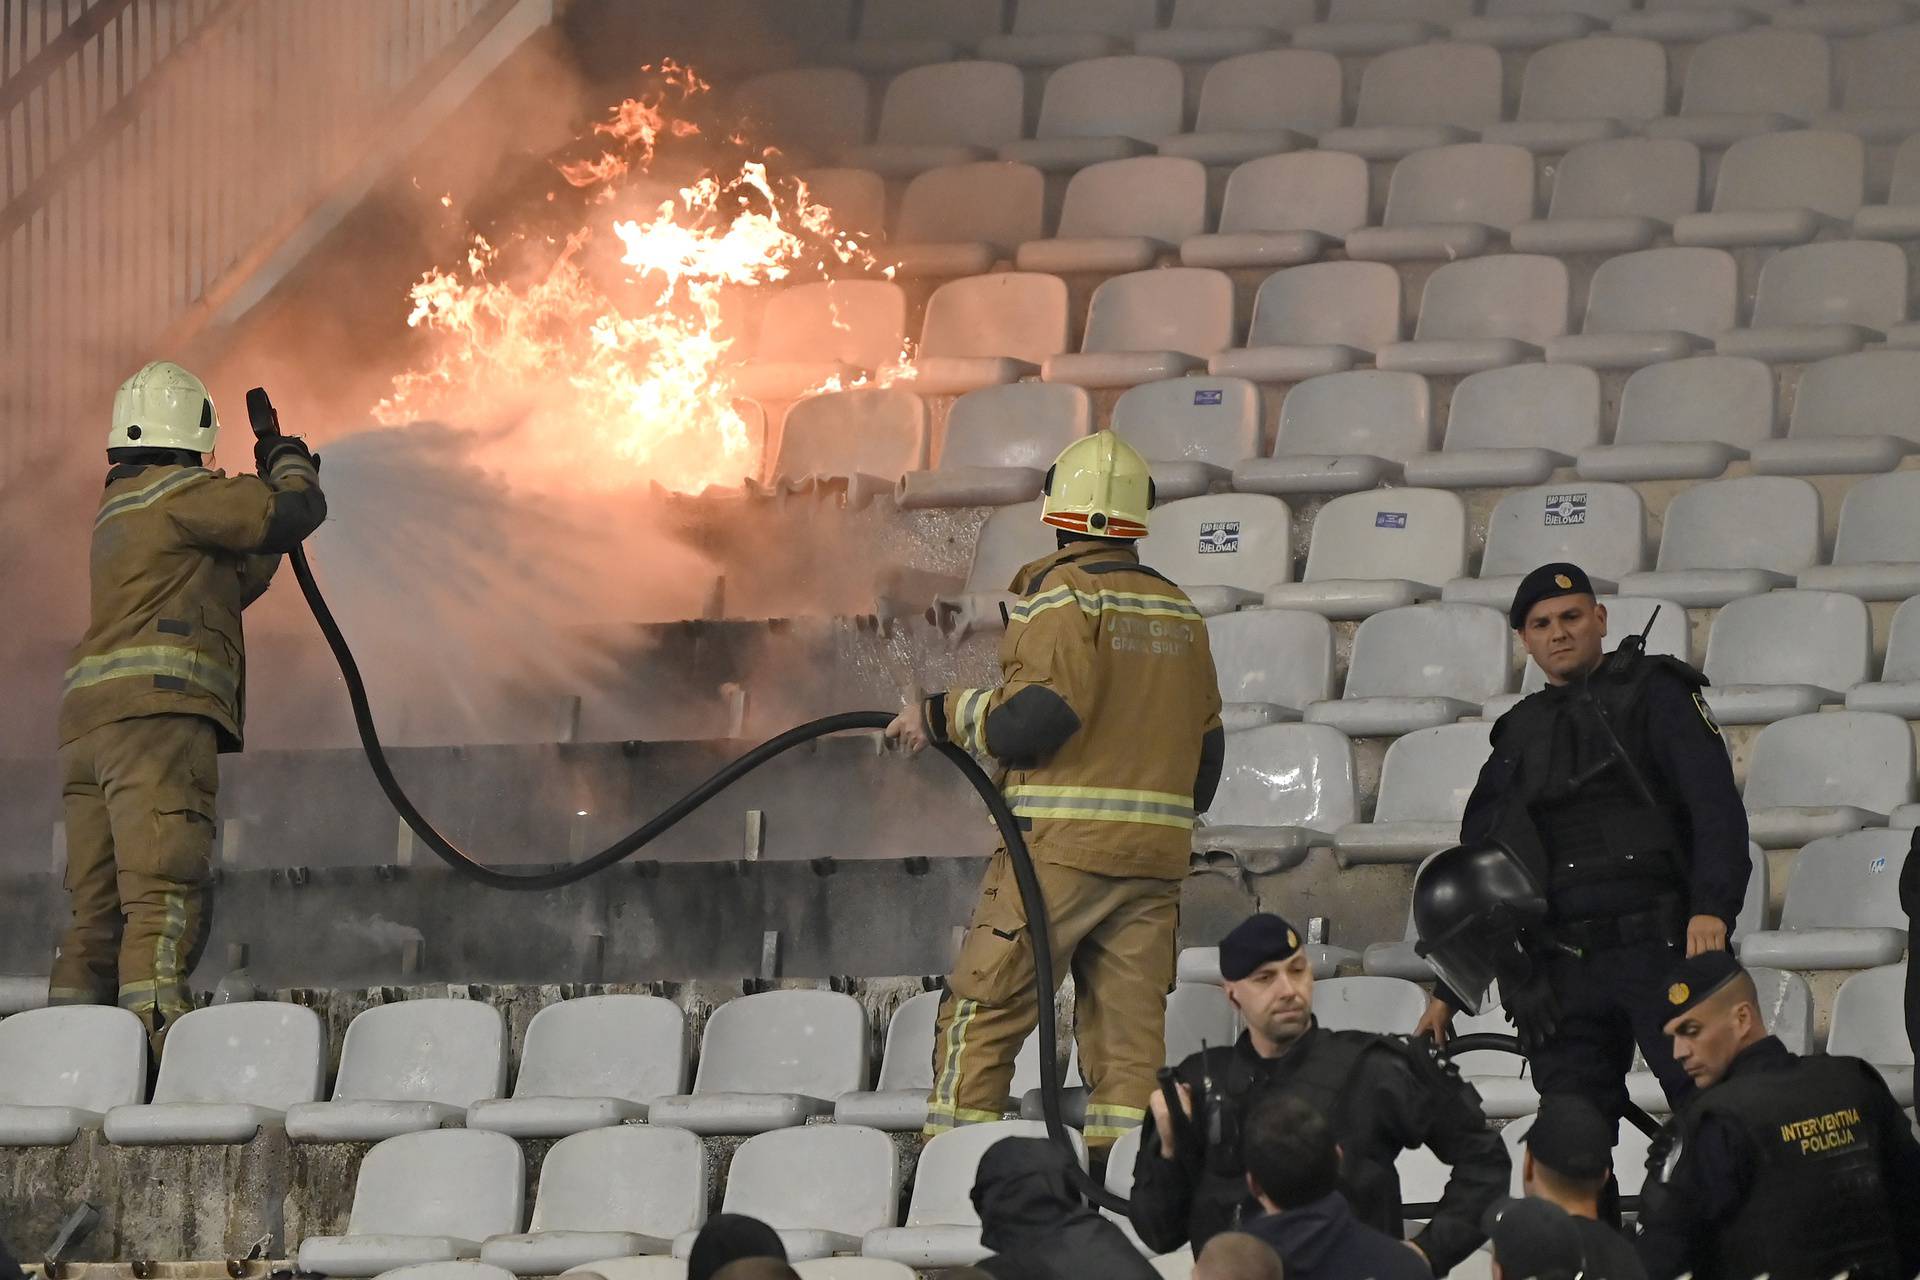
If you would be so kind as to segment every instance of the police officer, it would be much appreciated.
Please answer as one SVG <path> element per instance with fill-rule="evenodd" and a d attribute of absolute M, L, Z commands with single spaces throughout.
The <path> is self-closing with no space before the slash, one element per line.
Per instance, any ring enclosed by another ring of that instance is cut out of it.
<path fill-rule="evenodd" d="M 1295 1096 L 1329 1117 L 1342 1154 L 1340 1188 L 1362 1222 L 1398 1237 L 1402 1232 L 1402 1204 L 1395 1160 L 1403 1150 L 1426 1146 L 1453 1170 L 1429 1224 L 1410 1242 L 1436 1275 L 1443 1275 L 1485 1240 L 1481 1219 L 1508 1188 L 1511 1165 L 1505 1147 L 1484 1116 L 1477 1093 L 1441 1064 L 1428 1043 L 1403 1037 L 1321 1029 L 1311 1014 L 1314 975 L 1297 931 L 1278 915 L 1261 913 L 1241 923 L 1220 942 L 1220 968 L 1227 994 L 1247 1026 L 1236 1042 L 1190 1056 L 1176 1068 L 1176 1107 L 1161 1090 L 1153 1096 L 1153 1127 L 1145 1134 L 1135 1170 L 1130 1216 L 1137 1233 L 1155 1251 L 1168 1252 L 1189 1241 L 1197 1253 L 1218 1232 L 1237 1229 L 1261 1209 L 1248 1195 L 1240 1128 L 1254 1098 L 1276 1091 Z"/>
<path fill-rule="evenodd" d="M 127 379 L 115 396 L 107 453 L 110 466 L 92 535 L 90 624 L 71 656 L 59 716 L 71 920 L 55 958 L 48 997 L 55 1004 L 114 1002 L 141 1017 L 157 1055 L 169 1024 L 192 1006 L 186 984 L 205 934 L 219 754 L 241 747 L 245 677 L 241 611 L 266 590 L 282 553 L 298 545 L 326 517 L 315 458 L 298 437 L 277 437 L 255 446 L 259 476 L 227 476 L 203 466 L 218 437 L 218 417 L 204 383 L 176 364 L 154 361 Z"/>
<path fill-rule="evenodd" d="M 1103 431 L 1069 445 L 1047 474 L 1043 520 L 1057 529 L 1058 550 L 1019 569 L 1001 653 L 1003 680 L 997 687 L 955 688 L 909 704 L 886 732 L 915 751 L 932 739 L 991 757 L 1005 769 L 1003 792 L 1020 823 L 1046 900 L 1055 971 L 1075 974 L 1081 1071 L 1092 1090 L 1083 1133 L 1090 1148 L 1104 1148 L 1141 1124 L 1164 1057 L 1164 1005 L 1174 975 L 1176 922 L 1196 814 L 1211 803 L 1224 759 L 1221 704 L 1204 621 L 1181 589 L 1139 562 L 1134 541 L 1145 535 L 1154 492 L 1145 459 L 1111 432 Z M 1005 849 L 993 857 L 939 1016 L 927 1133 L 1000 1118 L 1007 1106 L 1015 1056 L 1038 1018 L 1026 917 Z"/>
<path fill-rule="evenodd" d="M 1669 1099 L 1677 1102 L 1690 1087 L 1660 1030 L 1665 1019 L 1660 978 L 1677 958 L 1726 949 L 1750 873 L 1746 819 L 1726 749 L 1702 694 L 1705 678 L 1678 659 L 1643 654 L 1637 637 L 1606 654 L 1607 613 L 1578 565 L 1552 562 L 1526 575 L 1515 594 L 1509 621 L 1548 683 L 1495 722 L 1491 751 L 1465 809 L 1462 842 L 1497 841 L 1512 850 L 1545 897 L 1546 919 L 1530 935 L 1528 980 L 1502 979 L 1501 1001 L 1516 1023 L 1541 1092 L 1584 1094 L 1616 1123 L 1629 1101 L 1625 1083 L 1636 1041 Z M 1444 1043 L 1453 1011 L 1466 1002 L 1442 983 L 1415 1031 Z"/>
<path fill-rule="evenodd" d="M 1699 1090 L 1656 1139 L 1650 1154 L 1637 1242 L 1650 1277 L 1667 1280 L 1689 1271 L 1700 1280 L 1747 1280 L 1764 1273 L 1776 1280 L 1822 1280 L 1845 1273 L 1855 1280 L 1908 1280 L 1920 1271 L 1920 1147 L 1901 1109 L 1874 1068 L 1856 1057 L 1794 1054 L 1765 1030 L 1753 979 L 1727 952 L 1705 952 L 1680 964 L 1665 980 L 1663 994 L 1674 1057 Z"/>

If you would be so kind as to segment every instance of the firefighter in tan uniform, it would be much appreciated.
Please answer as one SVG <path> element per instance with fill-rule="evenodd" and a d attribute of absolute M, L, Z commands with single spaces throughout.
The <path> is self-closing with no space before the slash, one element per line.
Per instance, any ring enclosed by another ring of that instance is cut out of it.
<path fill-rule="evenodd" d="M 59 725 L 72 918 L 55 958 L 49 992 L 51 1003 L 117 1003 L 142 1018 L 157 1053 L 169 1023 L 192 1007 L 186 983 L 205 934 L 219 752 L 240 749 L 244 701 L 243 609 L 265 591 L 281 556 L 317 528 L 327 513 L 313 454 L 294 436 L 266 439 L 255 449 L 260 475 L 227 476 L 202 466 L 218 435 L 218 418 L 203 382 L 176 364 L 154 361 L 121 386 L 114 401 L 105 490 L 92 535 L 90 624 L 67 669 Z"/>
<path fill-rule="evenodd" d="M 955 688 L 905 708 L 887 733 L 916 750 L 930 739 L 955 743 L 1001 764 L 1003 792 L 1020 822 L 1046 899 L 1055 971 L 1074 974 L 1081 1072 L 1092 1089 L 1083 1135 L 1091 1148 L 1107 1147 L 1142 1122 L 1164 1057 L 1164 1001 L 1174 978 L 1176 923 L 1195 816 L 1212 802 L 1225 748 L 1216 678 L 1204 620 L 1180 589 L 1139 562 L 1133 543 L 1144 534 L 1153 491 L 1146 463 L 1134 449 L 1104 430 L 1068 447 L 1048 473 L 1043 519 L 1058 529 L 1059 550 L 1020 569 L 1001 653 L 1003 682 L 995 688 Z M 927 1133 L 1000 1118 L 1007 1106 L 1015 1056 L 1038 1019 L 1024 911 L 1004 848 L 992 860 L 938 1020 Z"/>

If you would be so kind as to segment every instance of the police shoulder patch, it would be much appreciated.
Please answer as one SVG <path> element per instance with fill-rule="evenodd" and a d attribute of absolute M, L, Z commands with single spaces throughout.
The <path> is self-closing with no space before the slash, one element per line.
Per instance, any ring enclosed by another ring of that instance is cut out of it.
<path fill-rule="evenodd" d="M 1712 733 L 1719 737 L 1722 731 L 1711 711 L 1703 694 L 1696 689 L 1691 695 L 1693 703 L 1705 724 Z"/>

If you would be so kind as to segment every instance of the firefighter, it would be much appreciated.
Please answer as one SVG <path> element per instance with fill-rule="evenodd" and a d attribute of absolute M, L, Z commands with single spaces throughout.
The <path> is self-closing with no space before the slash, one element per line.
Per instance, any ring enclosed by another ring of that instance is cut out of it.
<path fill-rule="evenodd" d="M 995 688 L 954 688 L 908 704 L 886 733 L 915 752 L 930 741 L 954 743 L 1003 767 L 1003 792 L 1021 824 L 1047 904 L 1054 970 L 1075 975 L 1080 1068 L 1091 1090 L 1084 1131 L 1089 1147 L 1105 1148 L 1142 1123 L 1164 1056 L 1164 1004 L 1174 976 L 1176 924 L 1195 816 L 1212 802 L 1225 750 L 1218 689 L 1204 620 L 1180 588 L 1140 563 L 1134 542 L 1145 535 L 1154 491 L 1145 459 L 1110 432 L 1102 431 L 1068 446 L 1047 474 L 1042 520 L 1057 529 L 1058 550 L 1019 569 L 1001 653 L 1003 682 Z M 939 1015 L 927 1133 L 1000 1119 L 1007 1108 L 1015 1055 L 1038 1019 L 1025 915 L 1005 848 L 990 865 Z"/>
<path fill-rule="evenodd" d="M 202 381 L 177 364 L 157 360 L 121 385 L 113 403 L 105 490 L 92 533 L 90 623 L 67 669 L 58 722 L 72 917 L 53 964 L 48 1000 L 55 1004 L 117 1002 L 143 1020 L 156 1055 L 170 1023 L 192 1007 L 186 982 L 206 936 L 218 753 L 240 749 L 244 706 L 243 609 L 265 592 L 281 556 L 321 524 L 327 510 L 317 479 L 318 458 L 296 436 L 263 439 L 255 449 L 259 476 L 229 476 L 204 467 L 220 429 L 215 407 Z"/>

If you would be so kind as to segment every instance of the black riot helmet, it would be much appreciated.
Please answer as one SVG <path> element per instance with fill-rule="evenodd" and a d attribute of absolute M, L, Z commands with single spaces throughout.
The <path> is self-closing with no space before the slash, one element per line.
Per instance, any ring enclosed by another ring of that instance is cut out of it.
<path fill-rule="evenodd" d="M 1430 857 L 1417 872 L 1412 907 L 1417 951 L 1472 1013 L 1479 1013 L 1494 979 L 1526 962 L 1519 943 L 1521 930 L 1544 921 L 1548 906 L 1542 889 L 1511 849 L 1496 841 L 1447 848 Z"/>

